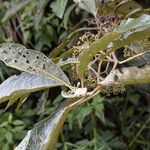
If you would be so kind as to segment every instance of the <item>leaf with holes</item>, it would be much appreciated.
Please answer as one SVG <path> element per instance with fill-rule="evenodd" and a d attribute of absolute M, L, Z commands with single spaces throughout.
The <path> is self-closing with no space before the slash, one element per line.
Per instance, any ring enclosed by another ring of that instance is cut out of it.
<path fill-rule="evenodd" d="M 84 73 L 87 67 L 91 60 L 95 55 L 97 53 L 101 51 L 106 51 L 106 54 L 101 55 L 100 59 L 104 59 L 108 54 L 120 48 L 135 42 L 140 40 L 149 38 L 150 36 L 150 15 L 142 15 L 141 17 L 134 19 L 129 18 L 129 19 L 124 21 L 116 28 L 113 31 L 106 34 L 98 40 L 93 43 L 89 48 L 84 50 L 79 56 L 79 59 L 80 63 L 77 67 L 77 72 L 79 77 L 82 79 L 84 75 Z"/>
<path fill-rule="evenodd" d="M 47 56 L 40 52 L 34 50 L 26 49 L 26 47 L 22 45 L 18 44 L 6 43 L 2 43 L 4 44 L 0 44 L 0 60 L 4 62 L 7 66 L 23 71 L 42 76 L 43 77 L 48 78 L 48 79 L 57 81 L 59 84 L 64 85 L 70 88 L 72 88 L 72 86 L 71 86 L 68 78 L 59 67 L 50 60 Z"/>
<path fill-rule="evenodd" d="M 6 109 L 10 107 L 13 104 L 19 99 L 19 102 L 17 108 L 18 110 L 19 108 L 24 102 L 31 93 L 34 92 L 44 89 L 46 89 L 50 87 L 60 86 L 61 84 L 61 83 L 51 79 L 52 80 L 50 80 L 46 78 L 42 77 L 32 74 L 25 72 L 24 72 L 17 76 L 15 75 L 9 78 L 3 82 L 0 86 L 0 103 L 4 102 L 9 100 L 8 104 L 6 108 Z"/>

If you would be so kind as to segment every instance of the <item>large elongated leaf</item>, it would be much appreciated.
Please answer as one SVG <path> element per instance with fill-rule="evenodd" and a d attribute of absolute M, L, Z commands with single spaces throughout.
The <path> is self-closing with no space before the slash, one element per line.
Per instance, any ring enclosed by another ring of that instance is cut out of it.
<path fill-rule="evenodd" d="M 94 55 L 100 51 L 106 51 L 109 53 L 110 53 L 126 45 L 128 45 L 139 40 L 150 37 L 150 15 L 142 15 L 142 16 L 136 19 L 133 19 L 129 18 L 128 20 L 124 21 L 115 29 L 111 32 L 108 33 L 101 38 L 97 41 L 92 44 L 89 48 L 84 50 L 79 56 L 79 59 L 80 63 L 77 67 L 77 71 L 80 78 L 83 78 L 84 73 L 90 61 L 93 57 Z M 104 58 L 107 56 L 105 55 L 102 57 Z M 111 44 L 111 48 L 110 46 Z"/>
<path fill-rule="evenodd" d="M 19 44 L 5 43 L 0 45 L 0 60 L 2 60 L 6 65 L 20 70 L 45 77 L 51 80 L 54 80 L 70 88 L 71 86 L 68 78 L 67 77 L 59 67 L 55 64 L 47 57 L 43 53 L 33 50 L 26 49 L 26 47 Z"/>
<path fill-rule="evenodd" d="M 70 107 L 68 110 L 67 106 L 61 108 L 53 114 L 51 115 L 47 118 L 36 124 L 35 125 L 33 129 L 28 131 L 27 135 L 26 136 L 22 142 L 14 149 L 17 150 L 52 150 L 56 149 L 53 147 L 56 145 L 54 145 L 59 134 L 60 130 L 62 127 L 65 120 L 68 115 L 69 111 L 70 113 Z"/>
<path fill-rule="evenodd" d="M 18 145 L 15 150 L 54 150 L 55 144 L 57 141 L 58 136 L 60 132 L 64 122 L 68 116 L 70 112 L 76 108 L 79 105 L 90 99 L 93 95 L 91 96 L 78 99 L 69 99 L 64 102 L 63 103 L 54 113 L 45 119 L 35 125 L 33 129 L 28 131 L 27 135 L 26 136 L 22 142 Z M 99 93 L 97 92 L 94 94 L 95 95 Z"/>
<path fill-rule="evenodd" d="M 2 21 L 5 21 L 13 16 L 24 7 L 32 1 L 33 0 L 26 0 L 22 2 L 20 2 L 20 3 L 15 5 L 7 11 Z"/>
<path fill-rule="evenodd" d="M 46 78 L 42 77 L 32 74 L 25 72 L 24 72 L 17 76 L 15 75 L 9 78 L 3 82 L 0 86 L 0 103 L 4 102 L 5 101 L 10 100 L 7 106 L 7 108 L 9 107 L 16 101 L 20 98 L 20 103 L 24 102 L 25 99 L 33 92 L 34 92 L 51 87 L 53 87 L 61 85 L 61 83 L 54 80 L 50 80 Z"/>
<path fill-rule="evenodd" d="M 64 14 L 64 13 L 68 0 L 57 0 L 51 4 L 51 7 L 57 16 L 57 17 L 62 18 Z"/>

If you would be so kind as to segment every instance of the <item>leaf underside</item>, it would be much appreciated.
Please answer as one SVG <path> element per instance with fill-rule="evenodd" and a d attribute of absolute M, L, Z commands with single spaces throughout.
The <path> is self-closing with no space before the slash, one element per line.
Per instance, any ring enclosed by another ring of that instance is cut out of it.
<path fill-rule="evenodd" d="M 16 150 L 30 150 L 34 149 L 39 150 L 54 150 L 55 144 L 64 122 L 70 112 L 71 111 L 77 106 L 80 101 L 81 100 L 70 99 L 69 101 L 69 99 L 63 102 L 63 103 L 55 112 L 45 119 L 36 124 L 32 130 L 29 130 L 26 136 L 23 140 L 15 149 Z"/>
<path fill-rule="evenodd" d="M 36 124 L 32 130 L 29 130 L 26 136 L 23 140 L 15 149 L 16 150 L 30 150 L 34 149 L 39 150 L 53 150 L 55 149 L 55 145 L 57 141 L 58 136 L 66 119 L 71 111 L 84 102 L 85 98 L 84 96 L 84 98 L 80 98 L 68 99 L 62 103 L 60 107 L 58 107 L 56 111 L 45 119 Z M 89 97 L 85 99 L 87 100 L 91 99 L 91 97 Z"/>
<path fill-rule="evenodd" d="M 31 74 L 35 74 L 49 79 L 52 80 L 54 80 L 60 83 L 60 85 L 65 85 L 69 87 L 70 87 L 70 83 L 68 78 L 59 67 L 50 60 L 47 56 L 40 52 L 34 50 L 26 49 L 26 47 L 22 45 L 18 44 L 8 43 L 2 43 L 4 44 L 0 44 L 0 60 L 4 62 L 7 66 L 18 69 L 19 70 L 31 73 Z"/>
<path fill-rule="evenodd" d="M 15 75 L 9 78 L 3 82 L 0 86 L 0 103 L 4 102 L 8 100 L 9 100 L 9 102 L 6 108 L 6 109 L 10 107 L 13 104 L 19 99 L 18 109 L 31 93 L 34 92 L 51 87 L 59 86 L 60 84 L 60 83 L 54 80 L 50 80 L 46 78 L 42 77 L 32 74 L 25 72 L 24 72 L 17 76 Z"/>

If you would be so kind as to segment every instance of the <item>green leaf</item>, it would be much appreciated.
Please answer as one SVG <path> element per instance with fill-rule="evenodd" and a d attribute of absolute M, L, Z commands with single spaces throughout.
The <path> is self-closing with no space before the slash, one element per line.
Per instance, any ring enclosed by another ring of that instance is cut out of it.
<path fill-rule="evenodd" d="M 78 76 L 82 79 L 84 75 L 84 73 L 87 67 L 91 60 L 95 55 L 97 53 L 100 51 L 106 51 L 106 55 L 102 55 L 101 58 L 102 59 L 103 59 L 110 53 L 120 48 L 135 42 L 139 40 L 145 39 L 149 37 L 150 37 L 150 15 L 142 15 L 142 16 L 136 19 L 133 19 L 129 18 L 129 19 L 124 21 L 116 28 L 113 31 L 106 34 L 98 40 L 93 43 L 89 48 L 84 50 L 79 56 L 80 65 L 77 65 L 77 70 Z M 111 48 L 110 46 L 111 44 Z"/>
<path fill-rule="evenodd" d="M 13 125 L 18 126 L 19 125 L 23 125 L 25 123 L 23 121 L 19 120 L 14 120 L 13 123 Z"/>
<path fill-rule="evenodd" d="M 14 128 L 13 129 L 14 132 L 18 132 L 22 131 L 25 127 L 26 126 L 17 126 Z"/>
<path fill-rule="evenodd" d="M 126 149 L 126 145 L 123 140 L 119 137 L 117 137 L 113 138 L 110 142 L 107 143 L 114 149 L 120 149 L 121 146 L 122 149 Z"/>
<path fill-rule="evenodd" d="M 13 115 L 10 113 L 9 112 L 8 121 L 10 123 L 12 123 Z"/>
<path fill-rule="evenodd" d="M 9 123 L 8 121 L 4 121 L 4 122 L 0 124 L 0 128 L 5 127 L 7 127 Z"/>
<path fill-rule="evenodd" d="M 10 147 L 8 143 L 6 143 L 2 145 L 3 149 L 6 150 L 10 150 Z"/>
<path fill-rule="evenodd" d="M 64 14 L 64 13 L 68 0 L 57 0 L 51 4 L 51 7 L 55 13 L 57 17 L 62 18 Z"/>
<path fill-rule="evenodd" d="M 104 98 L 100 97 L 100 95 L 98 95 L 94 97 L 92 103 L 91 104 L 93 107 L 95 111 L 95 115 L 104 123 L 107 121 L 105 121 L 104 108 L 103 99 Z"/>
<path fill-rule="evenodd" d="M 9 131 L 8 130 L 5 134 L 5 137 L 8 142 L 8 143 L 12 143 L 13 139 L 13 136 L 11 132 Z"/>
<path fill-rule="evenodd" d="M 108 141 L 112 139 L 114 136 L 112 132 L 108 130 L 106 131 L 102 131 L 101 135 L 102 133 L 102 137 L 104 141 Z"/>
<path fill-rule="evenodd" d="M 19 132 L 17 128 L 17 131 L 15 128 L 16 132 L 14 135 L 15 139 L 19 140 L 20 141 L 25 137 L 26 133 L 25 129 L 21 129 Z"/>
<path fill-rule="evenodd" d="M 90 114 L 91 114 L 93 110 L 91 109 L 93 108 L 85 104 L 81 106 L 80 106 L 75 110 L 68 116 L 68 121 L 70 130 L 72 130 L 72 126 L 74 122 L 78 122 L 78 125 L 81 130 L 82 126 L 82 125 L 85 118 L 86 117 Z"/>
<path fill-rule="evenodd" d="M 63 23 L 64 25 L 64 27 L 67 31 L 68 27 L 68 24 L 70 20 L 70 18 L 69 18 L 71 13 L 74 9 L 76 6 L 76 4 L 72 4 L 66 11 L 64 15 Z"/>
<path fill-rule="evenodd" d="M 34 50 L 26 49 L 26 47 L 22 45 L 18 44 L 6 43 L 2 43 L 4 44 L 0 44 L 0 60 L 2 60 L 7 66 L 18 69 L 19 70 L 42 76 L 51 80 L 54 80 L 58 82 L 59 84 L 64 85 L 70 88 L 72 88 L 71 86 L 68 78 L 59 67 L 50 60 L 47 56 L 40 52 Z"/>
<path fill-rule="evenodd" d="M 91 112 L 92 114 L 92 108 L 85 105 L 81 108 L 83 109 L 80 109 L 76 117 L 76 118 L 78 121 L 78 122 L 80 129 L 82 128 L 82 124 L 86 116 L 88 116 Z"/>
<path fill-rule="evenodd" d="M 137 93 L 131 93 L 133 94 L 129 94 L 127 97 L 130 101 L 132 103 L 136 106 L 137 106 L 141 96 Z"/>
<path fill-rule="evenodd" d="M 128 108 L 126 112 L 126 115 L 129 117 L 133 116 L 134 111 L 134 107 L 132 106 L 128 107 Z"/>
<path fill-rule="evenodd" d="M 79 5 L 79 7 L 80 7 L 85 10 L 89 12 L 95 16 L 96 16 L 96 5 L 95 0 L 75 0 L 73 1 Z"/>
<path fill-rule="evenodd" d="M 49 1 L 50 0 L 39 0 L 39 4 L 37 12 L 34 19 L 35 28 L 37 29 L 38 28 L 43 15 L 44 11 L 45 8 Z"/>
<path fill-rule="evenodd" d="M 8 100 L 12 101 L 8 103 L 7 108 L 11 106 L 15 102 L 19 99 L 20 99 L 20 101 L 17 107 L 17 111 L 23 103 L 31 93 L 37 91 L 51 87 L 59 86 L 62 83 L 57 82 L 54 80 L 50 80 L 46 78 L 35 75 L 28 73 L 24 72 L 17 76 L 16 75 L 9 78 L 3 82 L 0 86 L 0 103 L 4 102 Z"/>
<path fill-rule="evenodd" d="M 26 0 L 20 3 L 15 5 L 7 11 L 2 21 L 3 22 L 7 20 L 13 16 L 24 7 L 31 2 L 33 1 L 31 0 Z"/>
<path fill-rule="evenodd" d="M 26 136 L 22 142 L 14 149 L 17 150 L 21 150 L 34 149 L 38 150 L 43 149 L 41 150 L 46 150 L 49 148 L 53 150 L 55 145 L 55 143 L 58 137 L 59 132 L 60 132 L 64 122 L 68 115 L 70 111 L 74 109 L 76 105 L 77 102 L 73 99 L 74 100 L 68 100 L 63 103 L 53 114 L 36 124 L 35 125 L 33 129 L 28 131 L 28 132 Z"/>
<path fill-rule="evenodd" d="M 139 11 L 139 12 L 143 10 L 142 6 L 135 2 L 136 1 L 130 0 L 131 1 L 127 0 L 124 0 L 120 2 L 117 6 L 114 11 L 115 15 L 117 15 L 123 17 L 124 17 L 134 11 L 138 9 Z M 132 16 L 131 14 L 130 16 Z"/>
<path fill-rule="evenodd" d="M 29 150 L 27 149 L 45 150 L 49 149 L 53 150 L 59 134 L 66 119 L 71 111 L 72 111 L 78 106 L 91 98 L 90 96 L 88 97 L 81 98 L 79 99 L 69 99 L 63 102 L 61 106 L 57 108 L 57 109 L 55 112 L 45 119 L 36 124 L 32 130 L 29 130 L 26 136 L 22 142 L 14 149 L 17 150 Z M 95 95 L 99 93 L 97 92 L 96 92 Z"/>

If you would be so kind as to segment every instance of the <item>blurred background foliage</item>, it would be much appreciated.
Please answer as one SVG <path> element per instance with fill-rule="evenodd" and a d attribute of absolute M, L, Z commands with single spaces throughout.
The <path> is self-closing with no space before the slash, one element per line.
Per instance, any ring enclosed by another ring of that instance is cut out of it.
<path fill-rule="evenodd" d="M 146 120 L 150 117 L 150 98 L 148 94 L 144 93 L 140 93 L 131 87 L 122 94 L 117 96 L 104 97 L 106 96 L 97 96 L 91 101 L 81 106 L 71 113 L 64 126 L 63 130 L 60 135 L 57 145 L 58 150 L 124 150 L 128 149 L 141 150 L 150 150 L 150 120 Z M 27 0 L 23 1 L 17 0 L 0 0 L 0 43 L 5 42 L 12 42 L 24 44 L 27 47 L 41 51 L 47 55 L 57 46 L 58 46 L 65 37 L 75 25 L 81 21 L 91 17 L 91 15 L 77 6 L 72 0 L 64 1 L 64 9 L 60 15 L 57 11 L 59 8 L 59 0 L 54 1 L 42 0 L 33 0 L 35 1 Z M 22 140 L 28 130 L 32 128 L 35 123 L 53 112 L 63 99 L 60 95 L 59 88 L 53 88 L 49 93 L 48 100 L 45 105 L 45 110 L 42 114 L 38 115 L 37 110 L 37 100 L 41 93 L 42 92 L 33 93 L 18 112 L 14 112 L 15 105 L 5 112 L 4 109 L 6 105 L 5 103 L 0 106 L 0 150 L 11 150 Z M 18 74 L 19 72 L 6 66 L 0 61 L 0 82 L 2 82 L 10 76 L 14 74 Z M 143 7 L 148 8 L 150 5 L 150 0 L 137 0 Z M 7 13 L 12 16 L 8 18 Z M 104 4 L 105 0 L 100 2 Z"/>

